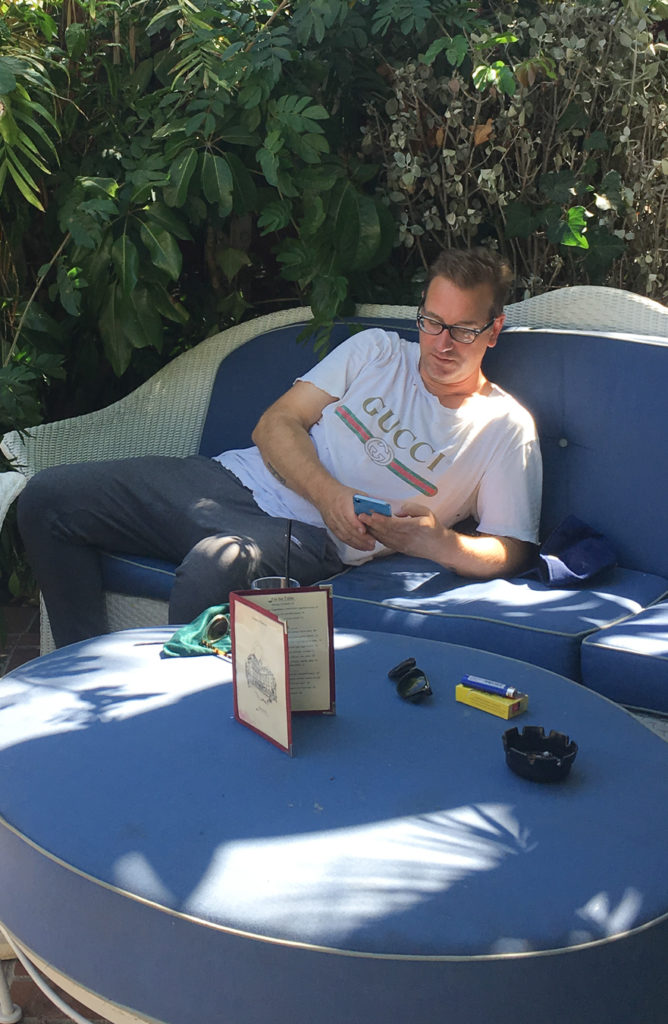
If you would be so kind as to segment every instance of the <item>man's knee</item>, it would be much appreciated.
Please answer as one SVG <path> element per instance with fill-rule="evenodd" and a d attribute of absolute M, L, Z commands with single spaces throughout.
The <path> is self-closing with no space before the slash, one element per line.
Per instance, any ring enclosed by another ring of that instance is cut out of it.
<path fill-rule="evenodd" d="M 191 577 L 194 581 L 221 580 L 241 580 L 252 579 L 260 564 L 261 554 L 259 546 L 252 538 L 239 536 L 211 536 L 203 539 L 192 548 L 177 570 L 177 578 Z"/>
<path fill-rule="evenodd" d="M 170 602 L 170 622 L 189 621 L 207 607 L 228 601 L 230 591 L 249 589 L 253 579 L 260 575 L 261 551 L 258 545 L 252 538 L 240 536 L 212 536 L 203 539 L 194 546 L 176 570 L 176 578 Z"/>

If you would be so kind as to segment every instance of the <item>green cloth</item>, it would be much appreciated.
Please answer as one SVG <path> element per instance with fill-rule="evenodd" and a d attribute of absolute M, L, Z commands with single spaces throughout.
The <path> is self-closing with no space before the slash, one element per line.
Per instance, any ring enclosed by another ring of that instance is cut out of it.
<path fill-rule="evenodd" d="M 229 615 L 229 603 L 205 609 L 194 621 L 179 628 L 163 646 L 163 651 L 166 656 L 193 656 L 217 653 L 202 642 L 206 635 L 210 623 L 215 616 L 221 614 Z M 222 652 L 231 652 L 231 637 L 229 629 L 227 634 L 211 643 Z"/>

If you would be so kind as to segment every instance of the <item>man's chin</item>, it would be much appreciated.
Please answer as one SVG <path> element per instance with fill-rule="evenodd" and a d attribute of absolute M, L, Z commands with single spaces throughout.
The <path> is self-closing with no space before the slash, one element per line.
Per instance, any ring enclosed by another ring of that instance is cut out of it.
<path fill-rule="evenodd" d="M 458 365 L 456 361 L 452 360 L 429 365 L 427 368 L 427 375 L 434 383 L 453 383 L 456 379 L 458 371 Z"/>

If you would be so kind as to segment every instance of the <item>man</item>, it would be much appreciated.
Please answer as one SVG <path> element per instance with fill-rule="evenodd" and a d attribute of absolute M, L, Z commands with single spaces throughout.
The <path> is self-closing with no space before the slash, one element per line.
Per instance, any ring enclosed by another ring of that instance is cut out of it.
<path fill-rule="evenodd" d="M 31 479 L 19 501 L 19 523 L 28 555 L 45 599 L 58 646 L 105 631 L 102 585 L 96 549 L 150 555 L 179 563 L 170 602 L 169 622 L 191 621 L 204 607 L 226 601 L 230 590 L 247 588 L 256 576 L 283 574 L 286 519 L 293 520 L 292 573 L 305 585 L 392 550 L 432 560 L 464 576 L 484 578 L 513 574 L 522 569 L 537 539 L 541 486 L 541 460 L 533 420 L 517 402 L 485 378 L 480 367 L 486 349 L 495 345 L 504 321 L 503 304 L 510 280 L 509 267 L 490 250 L 445 251 L 432 267 L 418 315 L 419 347 L 381 329 L 366 330 L 348 339 L 301 378 L 263 414 L 253 433 L 254 448 L 222 453 L 217 459 L 152 457 L 55 467 Z M 359 491 L 390 501 L 393 516 L 354 514 L 352 495 Z M 474 536 L 452 529 L 472 516 L 479 528 Z"/>

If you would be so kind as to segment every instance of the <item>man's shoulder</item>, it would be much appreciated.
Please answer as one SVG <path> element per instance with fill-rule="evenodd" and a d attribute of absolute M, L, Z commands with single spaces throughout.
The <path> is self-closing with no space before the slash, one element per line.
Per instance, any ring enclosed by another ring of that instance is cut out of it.
<path fill-rule="evenodd" d="M 535 422 L 532 414 L 517 398 L 493 382 L 490 381 L 491 389 L 490 397 L 494 398 L 499 417 L 509 420 L 526 430 L 535 431 Z"/>
<path fill-rule="evenodd" d="M 335 348 L 330 351 L 322 363 L 340 364 L 352 362 L 362 368 L 381 365 L 385 362 L 395 364 L 402 354 L 409 355 L 417 347 L 415 343 L 403 339 L 397 332 L 379 327 L 370 327 L 350 335 Z"/>
<path fill-rule="evenodd" d="M 412 344 L 401 337 L 398 332 L 379 327 L 369 327 L 350 335 L 342 344 L 369 349 L 375 348 L 379 350 L 395 349 Z"/>

